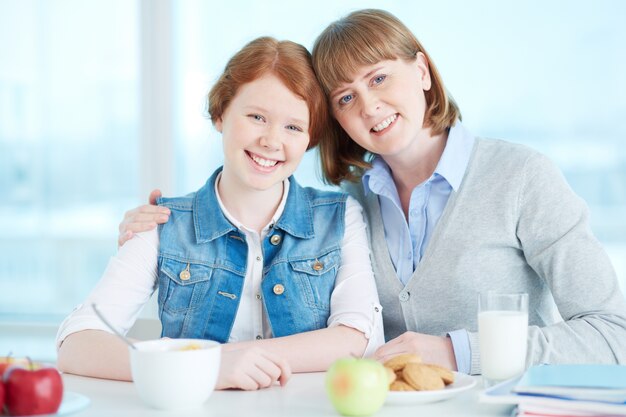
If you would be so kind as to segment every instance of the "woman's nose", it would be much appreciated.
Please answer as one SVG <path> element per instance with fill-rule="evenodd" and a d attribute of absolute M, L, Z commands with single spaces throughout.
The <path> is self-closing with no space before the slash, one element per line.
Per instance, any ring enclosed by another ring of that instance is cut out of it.
<path fill-rule="evenodd" d="M 360 97 L 361 113 L 363 117 L 370 117 L 376 115 L 381 106 L 380 105 L 380 101 L 378 97 L 374 94 L 368 93 L 362 93 Z"/>

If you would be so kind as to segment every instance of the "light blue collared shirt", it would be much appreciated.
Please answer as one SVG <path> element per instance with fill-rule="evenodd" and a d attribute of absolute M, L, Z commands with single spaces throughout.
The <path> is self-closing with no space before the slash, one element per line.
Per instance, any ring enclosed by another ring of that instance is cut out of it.
<path fill-rule="evenodd" d="M 407 220 L 404 215 L 397 190 L 389 167 L 381 157 L 377 156 L 372 163 L 372 167 L 363 175 L 363 183 L 366 194 L 372 192 L 378 195 L 388 250 L 399 280 L 406 286 L 421 260 L 439 219 L 444 210 L 452 191 L 458 191 L 467 167 L 475 141 L 474 137 L 458 120 L 450 129 L 444 151 L 433 173 L 428 180 L 416 186 L 411 194 Z M 464 329 L 449 332 L 452 341 L 459 372 L 470 373 L 471 355 L 468 332 Z"/>

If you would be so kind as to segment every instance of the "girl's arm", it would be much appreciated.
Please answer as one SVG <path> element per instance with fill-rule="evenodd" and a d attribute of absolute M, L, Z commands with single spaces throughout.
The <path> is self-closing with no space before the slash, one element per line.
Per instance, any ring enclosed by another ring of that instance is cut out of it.
<path fill-rule="evenodd" d="M 158 247 L 158 233 L 154 230 L 149 232 L 136 235 L 134 239 L 126 243 L 110 261 L 102 278 L 84 303 L 78 306 L 62 324 L 57 335 L 58 357 L 58 367 L 62 372 L 101 378 L 130 381 L 132 377 L 130 371 L 129 354 L 127 345 L 110 332 L 94 313 L 91 304 L 96 303 L 103 313 L 121 333 L 126 334 L 136 319 L 142 307 L 149 299 L 155 289 Z M 217 389 L 237 388 L 247 390 L 253 390 L 273 385 L 277 381 L 284 385 L 292 373 L 287 361 L 259 347 L 249 349 L 223 352 L 217 385 Z"/>
<path fill-rule="evenodd" d="M 57 365 L 60 370 L 67 373 L 108 379 L 128 381 L 132 380 L 130 371 L 128 346 L 113 334 L 100 330 L 85 330 L 73 333 L 66 337 L 58 351 L 58 360 Z"/>
<path fill-rule="evenodd" d="M 157 261 L 158 235 L 156 230 L 137 235 L 111 258 L 102 277 L 83 304 L 79 305 L 62 323 L 57 334 L 58 366 L 61 371 L 82 375 L 111 379 L 130 380 L 127 346 L 108 330 L 96 315 L 91 306 L 95 302 L 106 318 L 122 333 L 126 334 L 133 325 L 143 306 L 150 298 L 155 289 Z"/>
<path fill-rule="evenodd" d="M 330 301 L 330 315 L 327 328 L 278 338 L 233 343 L 223 346 L 227 350 L 236 350 L 258 346 L 285 359 L 293 372 L 308 372 L 325 371 L 333 361 L 342 357 L 361 357 L 371 354 L 384 343 L 382 320 L 382 308 L 380 307 L 371 265 L 369 247 L 367 242 L 366 227 L 363 219 L 361 206 L 351 196 L 346 203 L 345 232 L 342 244 L 341 262 Z"/>
<path fill-rule="evenodd" d="M 293 373 L 325 371 L 337 359 L 343 357 L 361 357 L 367 345 L 368 341 L 364 334 L 360 331 L 350 327 L 339 325 L 337 326 L 278 338 L 223 344 L 223 351 L 228 352 L 259 347 L 285 360 Z"/>
<path fill-rule="evenodd" d="M 58 352 L 58 368 L 62 371 L 67 373 L 115 380 L 132 381 L 129 357 L 128 346 L 115 335 L 99 330 L 84 330 L 70 335 L 65 339 Z M 271 386 L 277 381 L 284 385 L 291 376 L 291 371 L 286 360 L 274 353 L 257 346 L 239 350 L 223 350 L 216 389 L 224 389 L 235 388 L 247 390 L 254 390 Z"/>

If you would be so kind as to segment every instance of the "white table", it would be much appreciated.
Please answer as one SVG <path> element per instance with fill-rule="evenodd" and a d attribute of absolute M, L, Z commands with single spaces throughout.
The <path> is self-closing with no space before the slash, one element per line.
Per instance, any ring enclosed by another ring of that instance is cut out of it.
<path fill-rule="evenodd" d="M 215 391 L 203 407 L 195 410 L 170 412 L 151 409 L 144 405 L 138 396 L 132 383 L 105 380 L 69 375 L 63 375 L 65 389 L 90 397 L 91 403 L 87 408 L 72 415 L 77 417 L 116 416 L 174 416 L 178 417 L 193 416 L 246 417 L 250 416 L 259 417 L 267 416 L 276 417 L 339 416 L 330 403 L 325 393 L 324 380 L 325 373 L 295 374 L 285 387 L 276 386 L 271 388 L 252 392 L 232 391 Z M 379 417 L 400 417 L 404 416 L 419 417 L 439 417 L 508 416 L 511 410 L 510 406 L 483 404 L 478 403 L 480 381 L 476 387 L 446 401 L 430 404 L 406 406 L 394 406 L 386 405 L 374 416 Z"/>

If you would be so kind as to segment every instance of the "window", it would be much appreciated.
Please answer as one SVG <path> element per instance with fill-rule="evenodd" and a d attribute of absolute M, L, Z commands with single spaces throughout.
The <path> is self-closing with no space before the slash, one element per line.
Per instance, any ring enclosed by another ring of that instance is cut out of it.
<path fill-rule="evenodd" d="M 421 3 L 362 0 L 299 2 L 238 0 L 229 2 L 187 1 L 67 0 L 0 1 L 0 273 L 0 321 L 58 322 L 90 292 L 116 247 L 117 225 L 125 211 L 145 200 L 150 189 L 159 185 L 167 195 L 180 195 L 198 189 L 221 162 L 221 140 L 205 116 L 205 96 L 230 56 L 246 42 L 262 34 L 297 41 L 311 48 L 316 35 L 332 20 L 360 7 L 384 7 L 401 18 L 424 43 L 461 108 L 465 123 L 475 134 L 528 144 L 555 159 L 574 189 L 591 207 L 592 227 L 612 258 L 623 288 L 626 284 L 626 149 L 626 125 L 620 121 L 626 112 L 626 49 L 622 40 L 626 38 L 626 2 L 605 0 L 593 3 L 573 1 L 503 3 L 493 1 Z M 316 155 L 311 151 L 296 175 L 303 184 L 321 186 L 312 172 L 317 169 Z"/>
<path fill-rule="evenodd" d="M 136 204 L 138 192 L 138 164 L 139 100 L 138 17 L 136 3 L 125 1 L 25 1 L 0 3 L 0 169 L 0 186 L 2 197 L 0 208 L 0 320 L 58 321 L 78 303 L 94 285 L 115 249 L 116 226 L 124 209 Z"/>

